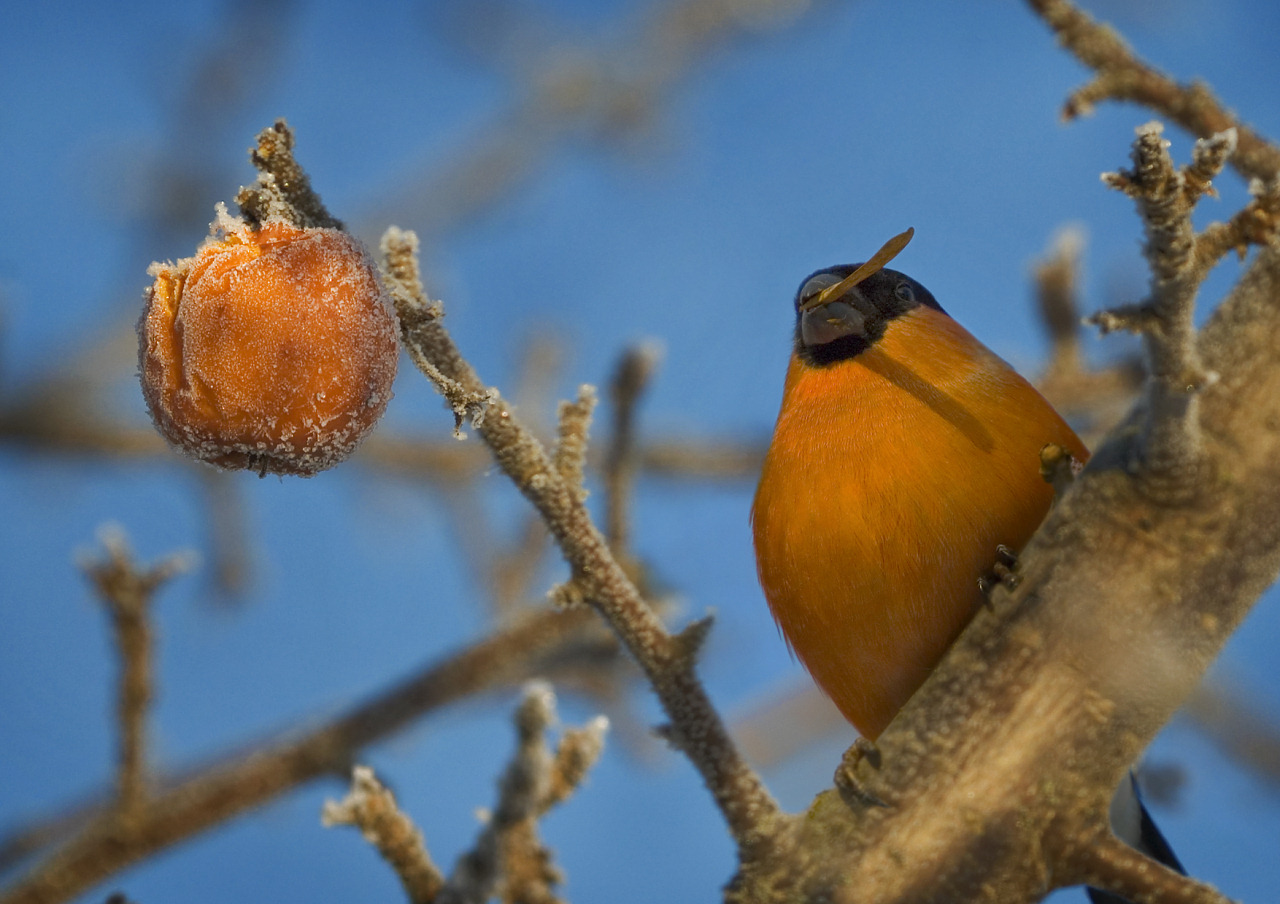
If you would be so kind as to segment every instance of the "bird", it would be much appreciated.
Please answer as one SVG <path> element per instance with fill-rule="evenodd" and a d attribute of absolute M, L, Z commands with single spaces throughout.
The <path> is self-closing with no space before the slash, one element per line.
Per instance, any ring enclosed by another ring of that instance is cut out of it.
<path fill-rule="evenodd" d="M 1040 450 L 1054 443 L 1083 465 L 1090 453 L 1071 427 L 1030 383 L 950 316 L 922 283 L 885 265 L 904 249 L 915 232 L 911 228 L 891 239 L 865 263 L 827 267 L 805 277 L 795 297 L 794 339 L 779 412 L 750 514 L 759 580 L 775 621 L 792 652 L 859 735 L 872 744 L 934 668 L 986 599 L 984 584 L 1004 551 L 1019 551 L 1037 529 L 1053 502 L 1053 490 L 1040 473 Z M 1135 795 L 1142 819 L 1125 819 L 1126 826 L 1156 831 Z M 1129 778 L 1121 792 L 1137 792 Z"/>
<path fill-rule="evenodd" d="M 1075 432 L 1030 383 L 947 314 L 932 294 L 917 280 L 884 266 L 915 234 L 910 229 L 891 240 L 866 264 L 829 267 L 807 276 L 795 297 L 796 325 L 781 407 L 753 504 L 751 518 L 759 578 L 772 613 L 788 645 L 848 721 L 872 742 L 924 680 L 986 599 L 979 582 L 996 564 L 998 547 L 1019 551 L 1039 525 L 1052 502 L 1053 488 L 1040 476 L 1040 450 L 1054 442 L 1082 462 L 1089 454 Z"/>

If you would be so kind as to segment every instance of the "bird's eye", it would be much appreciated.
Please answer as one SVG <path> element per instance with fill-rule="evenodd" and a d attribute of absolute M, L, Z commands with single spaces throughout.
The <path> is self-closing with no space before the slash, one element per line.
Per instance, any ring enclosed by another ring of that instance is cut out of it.
<path fill-rule="evenodd" d="M 822 273 L 809 278 L 800 289 L 798 301 L 801 305 L 809 301 L 826 289 L 840 282 L 840 277 L 829 273 Z"/>
<path fill-rule="evenodd" d="M 909 283 L 901 282 L 895 288 L 895 294 L 898 299 L 908 303 L 914 303 L 916 300 L 914 292 Z"/>

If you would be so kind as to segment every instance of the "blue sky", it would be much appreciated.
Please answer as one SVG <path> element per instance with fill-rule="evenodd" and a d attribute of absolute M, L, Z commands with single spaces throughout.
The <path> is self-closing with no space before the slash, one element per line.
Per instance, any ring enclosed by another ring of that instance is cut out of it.
<path fill-rule="evenodd" d="M 589 128 L 516 131 L 528 169 L 498 200 L 446 229 L 439 227 L 458 162 L 510 123 L 533 73 L 574 47 L 604 47 L 626 72 L 646 3 L 557 1 L 520 7 L 534 24 L 509 46 L 485 34 L 470 48 L 449 21 L 466 4 L 297 3 L 241 32 L 228 32 L 225 3 L 5 5 L 0 24 L 0 387 L 9 399 L 136 320 L 148 262 L 190 254 L 218 202 L 253 177 L 244 154 L 257 130 L 284 115 L 298 132 L 298 154 L 330 207 L 371 242 L 389 222 L 423 231 L 432 292 L 444 300 L 455 338 L 488 380 L 513 395 L 519 352 L 537 330 L 560 335 L 566 355 L 556 393 L 605 380 L 619 351 L 638 339 L 661 343 L 664 363 L 641 411 L 645 434 L 764 439 L 773 423 L 788 351 L 792 292 L 807 272 L 863 257 L 910 224 L 917 237 L 898 262 L 999 354 L 1033 374 L 1045 350 L 1029 300 L 1029 266 L 1066 222 L 1086 232 L 1085 305 L 1131 300 L 1145 280 L 1131 203 L 1100 185 L 1098 173 L 1126 165 L 1133 128 L 1153 118 L 1147 110 L 1113 105 L 1074 125 L 1059 122 L 1060 102 L 1086 75 L 1021 4 L 795 3 L 794 17 L 701 52 L 656 92 L 642 127 L 610 139 Z M 177 580 L 160 600 L 155 754 L 167 765 L 209 756 L 286 725 L 314 722 L 485 630 L 480 588 L 432 491 L 352 464 L 308 481 L 238 477 L 255 554 L 254 582 L 240 607 L 219 606 L 202 572 Z M 107 520 L 123 524 L 144 559 L 207 541 L 201 485 L 184 466 L 48 455 L 0 445 L 0 733 L 0 824 L 72 800 L 111 779 L 113 654 L 104 622 L 73 562 Z M 658 748 L 632 748 L 615 737 L 587 787 L 545 823 L 575 901 L 712 900 L 732 869 L 732 848 L 689 765 Z M 751 481 L 701 486 L 653 479 L 640 484 L 634 544 L 694 616 L 713 608 L 719 617 L 703 670 L 713 697 L 730 715 L 804 678 L 779 641 L 755 581 L 747 527 Z M 112 883 L 137 900 L 396 900 L 395 880 L 353 833 L 320 830 L 319 803 L 341 788 L 317 784 L 125 873 Z M 1157 812 L 1188 868 L 1237 899 L 1270 899 L 1280 882 L 1273 850 L 1280 821 L 1277 791 L 1226 759 L 1185 720 L 1174 720 L 1149 755 L 1187 774 L 1179 804 Z M 1201 77 L 1262 133 L 1280 137 L 1278 7 L 1267 0 L 1128 2 L 1090 6 L 1117 24 L 1142 55 L 1181 79 Z M 369 753 L 446 865 L 469 841 L 511 745 L 506 696 L 449 711 Z M 1271 678 L 1280 610 L 1264 598 L 1216 667 L 1267 712 L 1280 712 Z M 786 806 L 800 808 L 826 784 L 846 737 L 835 737 L 765 775 Z M 444 436 L 452 419 L 406 363 L 383 429 Z M 146 417 L 127 360 L 105 387 L 106 404 L 136 424 Z M 483 478 L 489 516 L 506 531 L 518 527 L 524 506 L 494 473 Z M 156 192 L 184 190 L 197 213 L 160 229 L 151 216 Z M 1246 195 L 1229 173 L 1202 218 L 1229 216 Z M 1207 284 L 1201 308 L 1209 311 L 1240 268 L 1228 261 Z M 659 719 L 652 698 L 640 687 L 628 699 L 640 725 Z M 564 719 L 582 722 L 598 704 L 566 694 Z M 216 46 L 250 47 L 235 66 L 208 65 Z M 1089 353 L 1100 361 L 1129 346 L 1091 339 Z M 1170 128 L 1175 157 L 1186 160 L 1191 139 Z M 426 196 L 408 188 L 434 177 Z M 164 181 L 171 164 L 187 181 Z"/>

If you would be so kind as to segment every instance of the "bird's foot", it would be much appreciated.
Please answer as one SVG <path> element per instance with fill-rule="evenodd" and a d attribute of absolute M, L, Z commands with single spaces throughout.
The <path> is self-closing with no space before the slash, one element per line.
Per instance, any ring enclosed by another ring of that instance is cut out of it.
<path fill-rule="evenodd" d="M 979 577 L 978 582 L 979 587 L 989 605 L 989 597 L 996 587 L 1001 585 L 1011 591 L 1017 587 L 1021 579 L 1016 572 L 1018 561 L 1017 554 L 1010 548 L 1002 544 L 997 546 L 996 553 L 996 560 L 990 572 Z"/>
<path fill-rule="evenodd" d="M 1053 505 L 1057 502 L 1084 468 L 1084 462 L 1074 457 L 1066 448 L 1054 443 L 1049 443 L 1042 448 L 1040 452 L 1042 478 L 1053 486 L 1054 492 Z"/>
<path fill-rule="evenodd" d="M 865 787 L 856 775 L 857 768 L 864 760 L 874 769 L 880 769 L 881 753 L 874 743 L 860 736 L 845 752 L 834 776 L 834 783 L 842 798 L 850 808 L 859 809 L 869 806 L 888 807 L 885 802 Z"/>

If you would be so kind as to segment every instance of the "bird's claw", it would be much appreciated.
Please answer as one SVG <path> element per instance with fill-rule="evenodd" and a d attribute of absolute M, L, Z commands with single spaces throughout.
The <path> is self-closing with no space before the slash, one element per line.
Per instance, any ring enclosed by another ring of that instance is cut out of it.
<path fill-rule="evenodd" d="M 979 577 L 978 586 L 989 606 L 990 601 L 989 596 L 999 584 L 1012 591 L 1019 585 L 1021 578 L 1016 572 L 1018 561 L 1017 554 L 1007 546 L 1002 544 L 997 546 L 996 553 L 996 560 L 990 572 Z"/>
<path fill-rule="evenodd" d="M 835 771 L 834 780 L 835 785 L 846 805 L 854 809 L 860 809 L 867 806 L 888 807 L 887 803 L 866 788 L 856 776 L 857 767 L 865 760 L 873 769 L 880 769 L 881 753 L 874 743 L 860 736 L 844 753 L 840 764 Z"/>

